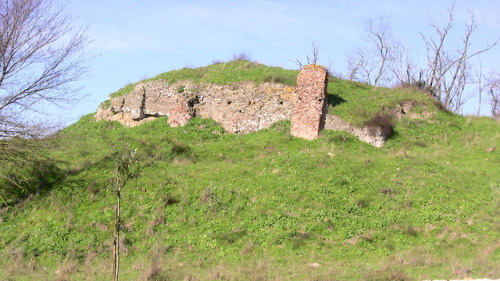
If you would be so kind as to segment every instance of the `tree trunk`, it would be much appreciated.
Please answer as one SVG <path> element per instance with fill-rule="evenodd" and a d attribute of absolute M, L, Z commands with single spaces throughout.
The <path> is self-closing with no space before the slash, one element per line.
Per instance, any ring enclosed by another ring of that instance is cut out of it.
<path fill-rule="evenodd" d="M 113 254 L 114 260 L 113 277 L 113 281 L 118 281 L 119 273 L 119 261 L 120 263 L 119 255 L 120 251 L 119 247 L 120 239 L 120 201 L 121 193 L 119 188 L 117 191 L 117 202 L 115 210 L 115 215 L 116 217 L 114 233 Z"/>

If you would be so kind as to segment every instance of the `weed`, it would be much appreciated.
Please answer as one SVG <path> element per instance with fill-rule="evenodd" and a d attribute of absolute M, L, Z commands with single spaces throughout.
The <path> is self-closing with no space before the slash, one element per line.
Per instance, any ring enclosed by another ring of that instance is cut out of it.
<path fill-rule="evenodd" d="M 96 259 L 97 255 L 95 252 L 89 252 L 86 256 L 84 263 L 84 267 L 87 274 L 90 279 L 94 279 L 93 276 L 95 271 L 93 266 L 92 265 L 93 261 Z"/>
<path fill-rule="evenodd" d="M 355 204 L 357 206 L 361 208 L 365 208 L 369 206 L 370 205 L 370 201 L 366 199 L 358 199 Z"/>
<path fill-rule="evenodd" d="M 237 242 L 237 241 L 245 236 L 246 236 L 247 232 L 245 229 L 234 229 L 231 231 L 222 233 L 215 235 L 215 239 L 216 239 L 222 242 L 230 244 Z"/>
<path fill-rule="evenodd" d="M 141 280 L 146 281 L 156 281 L 171 280 L 166 274 L 166 273 L 163 269 L 162 264 L 163 258 L 163 252 L 166 250 L 162 246 L 156 245 L 151 249 L 148 255 L 150 260 L 149 264 L 146 268 L 141 277 Z"/>
<path fill-rule="evenodd" d="M 280 83 L 285 83 L 287 78 L 283 76 L 271 74 L 267 76 L 263 79 L 263 82 Z"/>
<path fill-rule="evenodd" d="M 387 270 L 366 274 L 364 280 L 377 281 L 406 281 L 413 280 L 406 275 L 404 271 L 400 270 L 387 269 Z"/>
<path fill-rule="evenodd" d="M 381 188 L 380 191 L 382 194 L 387 195 L 385 196 L 391 195 L 395 193 L 395 190 L 392 188 Z"/>
<path fill-rule="evenodd" d="M 57 268 L 56 273 L 56 280 L 61 281 L 70 280 L 70 276 L 75 270 L 77 266 L 76 253 L 74 249 L 69 249 L 64 259 L 59 265 Z"/>
<path fill-rule="evenodd" d="M 409 226 L 404 229 L 403 233 L 409 236 L 415 237 L 418 236 L 419 232 L 416 228 Z"/>
<path fill-rule="evenodd" d="M 213 201 L 215 197 L 214 196 L 212 193 L 212 188 L 206 188 L 208 189 L 204 189 L 200 197 L 200 201 L 204 203 L 209 203 Z"/>
<path fill-rule="evenodd" d="M 173 155 L 178 156 L 185 154 L 187 154 L 190 152 L 190 148 L 189 147 L 184 145 L 181 143 L 174 143 L 171 150 Z"/>
<path fill-rule="evenodd" d="M 497 210 L 500 209 L 500 187 L 493 183 L 490 183 L 491 193 L 492 191 L 493 204 L 494 206 Z"/>
<path fill-rule="evenodd" d="M 450 115 L 454 114 L 440 101 L 436 99 L 433 99 L 435 105 L 440 111 L 445 113 L 449 115 Z"/>
<path fill-rule="evenodd" d="M 451 270 L 454 276 L 456 276 L 461 279 L 471 279 L 472 270 L 470 267 L 461 265 L 461 264 L 456 262 L 452 262 L 451 264 L 452 270 Z"/>
<path fill-rule="evenodd" d="M 184 85 L 180 85 L 177 89 L 177 93 L 183 93 L 185 90 L 185 86 Z"/>
<path fill-rule="evenodd" d="M 14 249 L 10 249 L 6 252 L 10 260 L 8 267 L 6 269 L 6 274 L 9 275 L 13 274 L 15 272 L 23 267 L 23 263 L 24 249 L 20 248 L 16 248 Z"/>
<path fill-rule="evenodd" d="M 247 243 L 243 249 L 240 253 L 241 254 L 251 254 L 253 252 L 254 248 L 254 243 L 251 241 L 247 242 Z"/>

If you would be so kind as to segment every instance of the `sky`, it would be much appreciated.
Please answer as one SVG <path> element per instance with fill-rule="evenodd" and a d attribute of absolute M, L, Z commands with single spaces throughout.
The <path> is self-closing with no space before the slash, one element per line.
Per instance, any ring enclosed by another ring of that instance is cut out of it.
<path fill-rule="evenodd" d="M 457 36 L 464 29 L 468 16 L 468 9 L 474 13 L 479 27 L 473 39 L 472 49 L 478 49 L 492 43 L 500 37 L 500 0 L 436 0 L 432 1 L 412 0 L 380 0 L 376 1 L 362 0 L 310 0 L 306 1 L 288 0 L 227 1 L 211 0 L 176 1 L 144 0 L 74 0 L 68 3 L 68 12 L 74 17 L 75 25 L 88 26 L 88 35 L 92 41 L 86 50 L 94 55 L 87 77 L 78 83 L 82 88 L 84 99 L 63 115 L 68 125 L 84 115 L 95 112 L 98 106 L 111 93 L 130 83 L 155 76 L 164 72 L 185 67 L 196 67 L 208 65 L 216 61 L 229 61 L 235 54 L 246 53 L 254 60 L 270 66 L 278 66 L 290 69 L 299 69 L 294 60 L 303 60 L 311 50 L 311 43 L 317 43 L 320 51 L 320 63 L 328 67 L 337 75 L 346 72 L 346 55 L 356 49 L 367 44 L 364 38 L 364 21 L 382 15 L 389 16 L 394 26 L 395 35 L 408 44 L 413 53 L 425 59 L 425 50 L 420 33 L 429 34 L 429 20 L 434 19 L 439 22 L 447 17 L 447 10 L 455 3 L 455 21 Z M 483 68 L 492 68 L 500 65 L 500 45 L 482 56 Z M 464 113 L 476 113 L 477 102 L 472 101 L 464 108 Z M 488 114 L 485 103 L 483 114 Z"/>

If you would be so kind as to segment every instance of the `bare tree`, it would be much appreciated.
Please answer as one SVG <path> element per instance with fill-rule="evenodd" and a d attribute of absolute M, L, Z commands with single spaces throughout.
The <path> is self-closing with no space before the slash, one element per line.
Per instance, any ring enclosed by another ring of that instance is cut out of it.
<path fill-rule="evenodd" d="M 362 75 L 366 73 L 361 74 L 362 71 L 366 69 L 367 60 L 368 60 L 366 52 L 364 49 L 357 49 L 354 53 L 348 54 L 347 58 L 348 72 L 347 78 L 352 81 L 362 81 L 364 77 L 368 76 L 366 82 L 369 82 L 369 72 L 364 75 Z"/>
<path fill-rule="evenodd" d="M 491 113 L 493 118 L 500 120 L 500 74 L 496 73 L 490 76 L 487 83 L 488 85 L 488 92 L 491 109 Z"/>
<path fill-rule="evenodd" d="M 452 6 L 444 18 L 444 24 L 439 24 L 435 21 L 429 22 L 433 32 L 426 34 L 420 33 L 426 48 L 426 61 L 421 65 L 416 64 L 420 59 L 411 57 L 409 47 L 393 36 L 393 27 L 390 23 L 390 19 L 386 16 L 380 16 L 365 22 L 365 37 L 369 44 L 366 48 L 358 49 L 348 55 L 347 60 L 348 70 L 347 79 L 364 82 L 377 86 L 391 84 L 410 85 L 429 91 L 436 99 L 440 100 L 447 109 L 459 113 L 464 103 L 476 93 L 470 91 L 472 84 L 480 82 L 479 88 L 483 89 L 479 94 L 482 100 L 482 91 L 486 91 L 486 84 L 477 79 L 476 69 L 472 62 L 474 58 L 496 46 L 497 41 L 477 49 L 473 49 L 472 41 L 478 27 L 473 13 L 469 10 L 469 17 L 462 36 L 458 42 L 453 37 L 451 33 L 455 33 L 454 26 L 454 9 Z"/>
<path fill-rule="evenodd" d="M 478 54 L 478 59 L 479 65 L 475 75 L 477 87 L 478 102 L 478 106 L 477 115 L 479 116 L 481 113 L 482 100 L 484 92 L 487 90 L 490 85 L 486 79 L 485 75 L 483 73 L 483 69 L 481 57 Z"/>
<path fill-rule="evenodd" d="M 426 83 L 431 90 L 434 96 L 442 102 L 446 108 L 458 113 L 462 106 L 466 100 L 465 93 L 466 86 L 472 82 L 470 71 L 471 67 L 471 59 L 489 50 L 496 45 L 498 41 L 481 49 L 471 52 L 471 38 L 478 26 L 475 21 L 474 14 L 469 11 L 469 21 L 467 25 L 463 36 L 455 48 L 448 48 L 448 38 L 454 22 L 453 12 L 453 7 L 449 9 L 447 22 L 444 26 L 440 26 L 434 21 L 430 22 L 435 34 L 428 36 L 421 34 L 426 45 L 427 51 Z"/>
<path fill-rule="evenodd" d="M 73 100 L 77 91 L 72 88 L 71 84 L 81 78 L 86 72 L 88 59 L 83 51 L 88 41 L 85 35 L 85 29 L 77 29 L 72 26 L 72 20 L 65 12 L 65 7 L 56 4 L 51 0 L 1 0 L 0 5 L 0 138 L 16 136 L 31 137 L 38 135 L 41 122 L 30 122 L 28 117 L 29 113 L 40 113 L 42 108 L 48 104 L 61 105 Z"/>
<path fill-rule="evenodd" d="M 388 68 L 390 63 L 394 58 L 395 43 L 392 34 L 392 26 L 389 17 L 385 16 L 380 16 L 374 20 L 372 19 L 368 20 L 366 24 L 366 32 L 368 36 L 368 39 L 376 53 L 375 60 L 375 64 L 374 68 L 375 72 L 373 83 L 374 86 L 378 86 L 381 81 L 388 78 Z"/>
<path fill-rule="evenodd" d="M 422 71 L 417 76 L 417 67 L 410 56 L 410 49 L 407 44 L 400 42 L 396 42 L 394 45 L 394 50 L 393 52 L 394 56 L 389 67 L 393 75 L 394 82 L 402 86 L 407 85 L 411 85 L 416 86 L 419 88 L 423 88 L 422 77 Z"/>
<path fill-rule="evenodd" d="M 366 82 L 375 86 L 381 85 L 384 81 L 388 82 L 392 79 L 391 75 L 390 66 L 395 57 L 395 52 L 398 44 L 393 35 L 393 28 L 390 22 L 390 18 L 386 16 L 380 16 L 374 19 L 370 19 L 365 22 L 365 39 L 369 42 L 369 46 L 363 49 L 357 49 L 354 54 L 348 54 L 348 79 Z"/>

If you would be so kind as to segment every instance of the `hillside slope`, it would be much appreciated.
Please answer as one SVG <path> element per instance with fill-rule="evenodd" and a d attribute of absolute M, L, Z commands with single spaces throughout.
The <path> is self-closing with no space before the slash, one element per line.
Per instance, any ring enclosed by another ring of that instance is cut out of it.
<path fill-rule="evenodd" d="M 122 193 L 123 233 L 122 280 L 404 280 L 479 277 L 499 278 L 500 274 L 500 172 L 500 125 L 490 118 L 463 117 L 441 111 L 427 94 L 406 89 L 377 88 L 329 77 L 330 112 L 356 124 L 363 124 L 379 111 L 411 99 L 417 104 L 412 115 L 406 115 L 395 125 L 395 132 L 383 148 L 375 148 L 343 132 L 323 131 L 319 140 L 309 141 L 291 137 L 288 121 L 280 121 L 268 129 L 244 135 L 224 134 L 222 128 L 212 120 L 195 118 L 183 127 L 172 128 L 166 125 L 165 116 L 129 129 L 115 122 L 97 121 L 90 114 L 59 133 L 51 140 L 57 144 L 45 152 L 52 161 L 36 167 L 23 167 L 25 199 L 18 203 L 13 196 L 1 212 L 0 235 L 0 276 L 7 276 L 7 280 L 109 280 L 112 266 L 111 250 L 113 235 L 115 197 L 112 188 L 116 163 L 122 156 L 136 151 L 136 176 L 128 182 Z M 185 69 L 159 75 L 164 79 L 217 79 L 220 84 L 247 81 L 258 83 L 271 79 L 292 82 L 297 72 L 268 67 L 243 60 L 196 69 Z M 1 181 L 2 190 L 19 188 L 6 181 Z"/>

